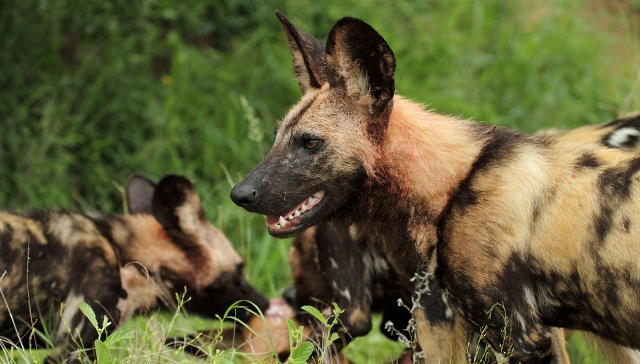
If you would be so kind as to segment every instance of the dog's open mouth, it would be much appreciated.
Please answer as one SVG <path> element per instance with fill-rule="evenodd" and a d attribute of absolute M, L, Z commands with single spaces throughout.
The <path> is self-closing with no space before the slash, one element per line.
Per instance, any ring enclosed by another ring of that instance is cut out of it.
<path fill-rule="evenodd" d="M 297 228 L 303 220 L 306 217 L 323 201 L 326 195 L 325 191 L 322 190 L 307 198 L 287 212 L 287 213 L 280 216 L 270 215 L 272 216 L 266 216 L 266 223 L 271 234 L 278 235 L 291 232 Z"/>

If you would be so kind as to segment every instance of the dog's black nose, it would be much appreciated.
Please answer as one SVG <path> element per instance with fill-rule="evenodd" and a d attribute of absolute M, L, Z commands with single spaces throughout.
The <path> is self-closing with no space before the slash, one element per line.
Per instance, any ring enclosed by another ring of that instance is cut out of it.
<path fill-rule="evenodd" d="M 230 194 L 231 198 L 235 204 L 242 207 L 246 207 L 252 204 L 256 201 L 258 195 L 257 190 L 250 185 L 241 183 L 235 185 Z"/>

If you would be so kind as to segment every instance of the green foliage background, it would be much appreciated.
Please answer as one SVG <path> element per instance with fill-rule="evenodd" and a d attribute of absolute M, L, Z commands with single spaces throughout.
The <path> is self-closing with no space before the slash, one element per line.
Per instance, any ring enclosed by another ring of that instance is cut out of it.
<path fill-rule="evenodd" d="M 227 234 L 246 258 L 251 282 L 272 297 L 290 282 L 289 272 L 282 268 L 288 258 L 288 243 L 269 238 L 262 219 L 236 208 L 227 198 L 232 185 L 251 169 L 269 149 L 275 123 L 301 94 L 292 75 L 289 50 L 273 11 L 279 8 L 294 24 L 323 40 L 335 20 L 347 15 L 365 19 L 385 37 L 397 57 L 396 83 L 398 92 L 439 111 L 529 131 L 550 127 L 568 128 L 603 122 L 638 109 L 638 31 L 636 21 L 639 6 L 636 0 L 481 0 L 347 0 L 328 2 L 301 0 L 124 0 L 102 1 L 55 0 L 5 0 L 0 3 L 0 207 L 15 210 L 56 207 L 124 213 L 122 187 L 132 172 L 158 179 L 168 173 L 184 174 L 195 180 L 209 218 Z"/>

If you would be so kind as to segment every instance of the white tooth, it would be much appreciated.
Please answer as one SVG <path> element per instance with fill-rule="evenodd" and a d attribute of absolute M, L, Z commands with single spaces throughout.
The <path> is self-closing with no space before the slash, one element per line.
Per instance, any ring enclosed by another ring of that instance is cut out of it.
<path fill-rule="evenodd" d="M 313 197 L 320 198 L 324 197 L 325 193 L 325 192 L 323 189 L 322 191 L 317 192 L 313 195 L 315 196 Z"/>
<path fill-rule="evenodd" d="M 279 222 L 282 227 L 284 227 L 286 225 L 286 221 L 281 215 L 279 218 Z"/>
<path fill-rule="evenodd" d="M 310 204 L 314 204 L 316 199 L 313 197 L 309 197 L 308 202 Z"/>
<path fill-rule="evenodd" d="M 301 208 L 301 212 L 303 212 L 303 213 L 307 211 L 307 205 L 303 204 L 302 204 Z"/>
<path fill-rule="evenodd" d="M 288 216 L 288 220 L 292 220 L 294 218 L 294 214 L 292 214 Z"/>
<path fill-rule="evenodd" d="M 301 215 L 301 214 L 300 210 L 296 210 L 294 214 L 295 217 L 297 217 Z"/>
<path fill-rule="evenodd" d="M 274 224 L 274 227 L 276 230 L 281 228 L 280 224 L 276 224 L 275 226 Z"/>

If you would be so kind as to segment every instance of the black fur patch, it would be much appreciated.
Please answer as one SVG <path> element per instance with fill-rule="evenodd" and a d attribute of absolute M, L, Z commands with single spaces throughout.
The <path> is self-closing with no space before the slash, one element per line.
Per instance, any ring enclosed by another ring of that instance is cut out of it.
<path fill-rule="evenodd" d="M 358 67 L 361 71 L 366 73 L 372 97 L 376 100 L 372 106 L 372 113 L 375 117 L 379 116 L 386 106 L 388 101 L 392 99 L 395 92 L 395 81 L 393 77 L 396 64 L 393 52 L 382 36 L 369 25 L 361 20 L 347 17 L 340 20 L 332 27 L 327 39 L 326 50 L 327 66 L 326 71 L 327 78 L 332 87 L 344 87 L 345 83 L 344 76 L 340 74 L 339 70 L 330 67 L 329 57 L 335 57 L 337 52 L 343 52 L 348 59 L 345 64 L 341 64 L 340 67 Z M 345 44 L 340 43 L 343 40 Z"/>
<path fill-rule="evenodd" d="M 160 181 L 153 196 L 152 205 L 154 216 L 162 226 L 166 227 L 170 226 L 180 230 L 179 218 L 175 212 L 176 208 L 180 207 L 185 203 L 187 196 L 187 191 L 192 190 L 193 186 L 189 180 L 175 176 L 167 176 Z"/>
<path fill-rule="evenodd" d="M 470 206 L 478 204 L 478 192 L 470 187 L 469 189 L 465 189 L 460 191 L 456 196 L 457 201 L 456 202 L 456 206 L 459 210 L 462 215 L 467 211 Z"/>
<path fill-rule="evenodd" d="M 578 167 L 592 168 L 596 168 L 600 166 L 600 162 L 598 160 L 593 154 L 589 153 L 586 153 L 583 155 L 577 160 L 576 165 Z"/>
<path fill-rule="evenodd" d="M 429 280 L 430 292 L 426 294 L 422 294 L 420 298 L 420 303 L 424 310 L 426 317 L 431 325 L 436 326 L 446 324 L 453 325 L 453 319 L 447 318 L 446 313 L 447 309 L 450 309 L 443 300 L 443 292 L 436 280 Z"/>
<path fill-rule="evenodd" d="M 494 127 L 486 133 L 487 138 L 487 142 L 480 153 L 473 165 L 469 175 L 473 175 L 475 172 L 486 169 L 496 164 L 502 164 L 506 160 L 515 155 L 515 150 L 521 147 L 525 143 L 532 143 L 536 140 L 529 136 L 510 130 L 499 127 Z"/>
<path fill-rule="evenodd" d="M 467 176 L 461 183 L 442 216 L 447 216 L 450 209 L 455 209 L 457 213 L 464 213 L 469 206 L 477 204 L 479 196 L 483 192 L 475 190 L 471 187 L 474 178 L 477 173 L 490 167 L 495 164 L 502 163 L 515 155 L 515 150 L 521 146 L 523 141 L 528 142 L 534 142 L 530 137 L 504 128 L 482 124 L 477 124 L 477 130 L 478 134 L 487 136 L 487 141 L 471 168 Z"/>
<path fill-rule="evenodd" d="M 640 115 L 636 115 L 628 117 L 614 120 L 605 124 L 601 126 L 601 128 L 605 128 L 609 127 L 614 126 L 618 129 L 624 127 L 632 127 L 639 128 L 640 126 Z"/>
<path fill-rule="evenodd" d="M 7 224 L 5 224 L 2 231 L 0 233 L 0 256 L 8 262 L 14 262 L 20 257 L 22 253 L 20 250 L 12 249 L 10 245 L 13 238 L 13 229 Z"/>
<path fill-rule="evenodd" d="M 596 215 L 594 219 L 594 227 L 597 235 L 600 242 L 604 240 L 607 236 L 612 227 L 613 217 L 613 209 L 608 205 L 604 206 L 601 206 L 600 211 Z"/>
<path fill-rule="evenodd" d="M 598 182 L 598 189 L 601 195 L 600 202 L 600 210 L 595 213 L 594 220 L 594 227 L 600 241 L 603 241 L 607 236 L 612 226 L 615 211 L 619 208 L 620 204 L 626 202 L 630 197 L 632 179 L 635 174 L 640 168 L 640 158 L 636 158 L 628 162 L 626 166 L 606 169 L 599 175 Z"/>

